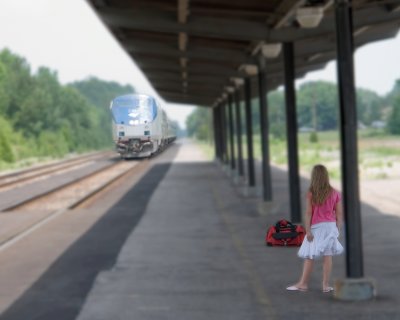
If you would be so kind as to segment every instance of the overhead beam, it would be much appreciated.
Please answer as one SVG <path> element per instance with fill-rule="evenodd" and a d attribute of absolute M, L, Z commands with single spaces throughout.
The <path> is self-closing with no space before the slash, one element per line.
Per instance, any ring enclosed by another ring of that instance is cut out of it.
<path fill-rule="evenodd" d="M 178 0 L 178 5 L 177 9 L 178 21 L 179 24 L 184 25 L 187 23 L 187 19 L 189 14 L 189 0 Z M 185 70 L 188 62 L 188 58 L 184 57 L 179 57 L 179 61 L 181 66 L 181 75 L 182 79 L 181 83 L 182 89 L 185 93 L 187 90 L 187 79 Z M 185 32 L 178 32 L 178 48 L 181 53 L 185 53 L 187 51 L 188 41 L 188 34 Z"/>
<path fill-rule="evenodd" d="M 184 32 L 188 34 L 203 37 L 249 41 L 287 42 L 300 40 L 333 33 L 335 24 L 332 14 L 326 16 L 318 28 L 304 29 L 291 26 L 277 29 L 268 29 L 265 24 L 257 21 L 253 21 L 210 17 L 192 17 L 190 23 L 182 24 L 174 20 L 167 14 L 161 12 L 151 11 L 138 11 L 124 10 L 112 8 L 99 8 L 98 12 L 109 26 L 126 28 L 136 30 L 150 31 L 164 33 L 175 33 Z M 354 28 L 398 21 L 400 17 L 400 11 L 396 10 L 389 11 L 386 6 L 377 7 L 360 9 L 354 12 Z"/>
<path fill-rule="evenodd" d="M 139 64 L 146 64 L 148 59 L 153 59 L 151 55 L 156 53 L 160 56 L 156 61 L 162 64 L 170 64 L 167 58 L 177 58 L 175 57 L 186 58 L 189 60 L 211 58 L 210 63 L 218 63 L 218 61 L 226 61 L 226 57 L 229 56 L 230 63 L 231 62 L 237 61 L 237 64 L 242 63 L 253 63 L 255 58 L 249 56 L 241 51 L 207 48 L 193 51 L 189 51 L 184 54 L 168 46 L 163 46 L 153 43 L 150 45 L 146 45 L 140 46 L 140 41 L 137 47 L 139 51 L 130 51 L 133 58 L 137 60 Z M 315 48 L 311 45 L 307 43 L 298 42 L 296 46 L 298 53 L 296 60 L 296 64 L 300 64 L 304 61 L 313 61 L 309 59 L 316 54 Z M 326 54 L 335 54 L 335 44 L 330 42 L 318 42 L 318 54 L 322 57 Z M 278 58 L 270 62 L 269 72 L 277 69 L 282 70 L 282 58 Z M 154 66 L 155 59 L 150 63 Z M 170 63 L 175 63 L 172 59 Z M 165 62 L 163 59 L 165 57 Z"/>
<path fill-rule="evenodd" d="M 388 9 L 392 12 L 400 11 L 400 4 L 391 4 L 387 5 Z"/>
<path fill-rule="evenodd" d="M 152 63 L 156 64 L 159 63 L 163 63 L 173 65 L 178 65 L 182 66 L 182 63 L 174 57 L 167 57 L 162 55 L 162 53 L 156 54 L 149 54 L 143 53 L 141 54 L 136 54 L 134 57 L 135 60 L 139 62 Z M 229 59 L 225 59 L 224 61 L 218 61 L 210 59 L 191 59 L 191 65 L 202 66 L 214 66 L 224 68 L 237 68 L 241 63 L 233 61 L 229 61 Z M 188 59 L 183 57 L 181 59 Z"/>
<path fill-rule="evenodd" d="M 188 81 L 190 82 L 191 77 L 199 77 L 199 81 L 202 80 L 213 83 L 215 79 L 220 79 L 222 83 L 229 80 L 232 77 L 243 77 L 242 73 L 233 69 L 228 72 L 225 70 L 222 71 L 216 68 L 210 67 L 196 67 L 190 66 L 188 69 Z M 153 63 L 146 67 L 140 66 L 145 74 L 153 75 L 157 75 L 169 77 L 173 77 L 175 75 L 179 78 L 180 72 L 179 66 L 176 66 L 175 69 L 171 69 L 171 66 L 163 64 L 157 65 Z M 305 63 L 304 60 L 301 64 L 299 61 L 296 71 L 296 77 L 302 77 L 305 73 L 323 68 L 327 63 L 326 61 L 311 63 Z M 283 84 L 283 69 L 276 65 L 274 70 L 271 65 L 268 72 L 271 82 L 276 81 Z M 270 85 L 267 90 L 271 90 Z"/>
<path fill-rule="evenodd" d="M 182 24 L 186 24 L 187 22 L 187 17 L 189 12 L 188 9 L 188 0 L 178 0 L 178 6 L 177 10 L 178 16 L 177 18 L 178 22 Z"/>
<path fill-rule="evenodd" d="M 278 29 L 284 27 L 288 22 L 295 14 L 297 9 L 304 5 L 306 2 L 306 0 L 300 0 L 296 2 L 293 5 L 293 1 L 289 0 L 284 0 L 286 1 L 282 1 L 276 11 L 279 12 L 285 12 L 285 14 L 278 20 L 274 26 L 275 29 Z"/>
<path fill-rule="evenodd" d="M 167 90 L 158 90 L 158 92 L 162 97 L 168 101 L 172 101 L 181 103 L 192 104 L 196 104 L 211 105 L 215 100 L 217 96 L 209 96 L 190 94 L 185 94 L 181 93 L 171 92 Z"/>
<path fill-rule="evenodd" d="M 209 86 L 214 86 L 223 88 L 229 84 L 227 81 L 223 80 L 220 78 L 205 77 L 201 78 L 197 78 L 193 76 L 190 76 L 186 81 L 188 86 L 195 85 L 204 84 L 205 82 L 209 84 L 211 85 Z M 147 77 L 150 81 L 152 83 L 173 83 L 182 82 L 182 77 L 178 76 L 173 77 L 157 76 L 147 75 Z"/>
<path fill-rule="evenodd" d="M 179 51 L 183 52 L 187 50 L 187 45 L 188 39 L 187 34 L 183 32 L 179 32 L 178 37 L 178 45 Z"/>
<path fill-rule="evenodd" d="M 242 76 L 242 73 L 233 68 L 223 67 L 225 66 L 210 65 L 204 64 L 206 65 L 190 65 L 190 63 L 186 69 L 189 75 L 192 73 L 203 74 L 213 76 L 234 77 L 238 77 Z M 181 72 L 181 68 L 178 64 L 174 65 L 169 64 L 164 62 L 158 62 L 140 61 L 136 60 L 137 65 L 145 72 L 149 70 L 154 71 L 173 71 L 179 73 Z"/>
<path fill-rule="evenodd" d="M 167 80 L 181 79 L 181 74 L 176 72 L 166 71 L 155 69 L 148 69 L 145 74 L 146 77 L 153 79 L 169 79 Z M 190 72 L 190 74 L 188 73 L 187 75 L 189 83 L 191 81 L 205 82 L 216 83 L 223 83 L 226 81 L 221 77 L 213 77 L 206 73 L 202 73 Z"/>
<path fill-rule="evenodd" d="M 204 92 L 204 90 L 188 90 L 184 92 L 183 93 L 182 88 L 179 88 L 175 89 L 170 87 L 164 86 L 155 86 L 154 88 L 158 91 L 166 91 L 177 94 L 177 95 L 182 94 L 184 94 L 188 96 L 193 95 L 193 96 L 197 96 L 201 97 Z M 216 97 L 218 97 L 219 94 L 220 96 L 221 91 L 216 90 L 212 92 L 207 93 L 211 96 Z"/>
<path fill-rule="evenodd" d="M 199 84 L 194 83 L 192 84 L 188 84 L 187 88 L 187 92 L 196 91 L 211 93 L 218 93 L 223 91 L 224 87 L 222 86 L 218 86 L 205 83 L 201 83 Z M 171 88 L 171 90 L 180 92 L 181 90 L 181 82 L 172 82 L 162 81 L 158 81 L 153 83 L 154 87 L 157 88 Z"/>
<path fill-rule="evenodd" d="M 270 32 L 269 40 L 272 42 L 289 42 L 331 34 L 335 33 L 335 23 L 333 14 L 329 14 L 324 18 L 318 28 L 305 29 L 299 28 L 295 30 L 291 27 L 278 29 Z M 371 7 L 355 10 L 353 16 L 353 27 L 356 29 L 366 26 L 371 26 L 399 21 L 400 17 L 400 12 L 392 11 L 388 10 L 386 6 L 383 5 L 378 7 Z"/>
<path fill-rule="evenodd" d="M 196 59 L 225 60 L 225 62 L 228 56 L 230 61 L 236 61 L 241 62 L 246 61 L 250 61 L 254 60 L 241 50 L 237 50 L 226 48 L 216 48 L 205 46 L 192 45 L 184 52 L 181 51 L 170 45 L 158 42 L 159 41 L 133 40 L 128 40 L 123 43 L 124 48 L 129 52 L 133 54 L 149 53 L 150 54 L 158 54 L 171 57 L 185 57 L 191 59 Z"/>
<path fill-rule="evenodd" d="M 192 17 L 190 23 L 185 24 L 181 24 L 175 20 L 171 20 L 170 16 L 162 12 L 148 11 L 134 11 L 111 8 L 100 8 L 98 11 L 104 21 L 111 27 L 119 27 L 137 30 L 149 31 L 165 33 L 175 33 L 184 32 L 190 35 L 223 39 L 244 40 L 261 40 L 268 37 L 268 30 L 264 23 L 260 22 L 210 17 Z"/>
<path fill-rule="evenodd" d="M 198 4 L 190 10 L 193 15 L 199 14 L 204 15 L 210 15 L 208 16 L 218 15 L 247 18 L 255 18 L 253 17 L 260 18 L 273 17 L 274 15 L 273 13 L 265 12 L 264 10 L 248 9 L 244 10 L 241 8 L 236 9 L 236 8 L 217 7 L 217 4 L 213 4 L 213 6 L 202 7 Z M 291 1 L 293 0 L 288 0 Z"/>
<path fill-rule="evenodd" d="M 185 99 L 187 100 L 189 98 L 195 99 L 198 101 L 203 101 L 203 102 L 215 100 L 217 96 L 213 95 L 208 95 L 192 94 L 188 94 L 172 92 L 167 90 L 160 89 L 158 92 L 162 95 L 167 97 L 179 99 Z"/>

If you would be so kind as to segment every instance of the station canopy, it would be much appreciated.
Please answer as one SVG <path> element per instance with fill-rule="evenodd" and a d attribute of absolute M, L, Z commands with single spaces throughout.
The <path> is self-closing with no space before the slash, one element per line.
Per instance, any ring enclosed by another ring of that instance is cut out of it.
<path fill-rule="evenodd" d="M 334 0 L 88 0 L 94 10 L 126 51 L 140 68 L 158 93 L 168 102 L 213 106 L 227 88 L 233 86 L 257 63 L 260 53 L 270 56 L 276 54 L 281 43 L 293 42 L 294 46 L 296 77 L 302 77 L 308 72 L 323 68 L 330 61 L 336 58 L 335 5 Z M 355 49 L 370 42 L 394 37 L 400 28 L 400 0 L 352 0 L 351 3 L 353 15 L 353 32 Z M 283 55 L 281 51 L 278 56 L 266 59 L 266 68 L 269 90 L 283 84 Z"/>

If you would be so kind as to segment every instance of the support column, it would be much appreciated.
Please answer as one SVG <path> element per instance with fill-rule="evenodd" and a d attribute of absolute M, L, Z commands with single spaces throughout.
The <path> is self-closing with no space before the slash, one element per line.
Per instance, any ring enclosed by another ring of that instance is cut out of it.
<path fill-rule="evenodd" d="M 220 136 L 219 117 L 219 104 L 213 108 L 213 119 L 214 131 L 214 135 L 215 151 L 216 159 L 221 160 L 221 154 L 220 149 L 221 151 L 220 144 Z"/>
<path fill-rule="evenodd" d="M 293 43 L 284 43 L 283 47 L 284 51 L 284 61 L 285 83 L 286 115 L 287 142 L 288 154 L 289 183 L 290 195 L 291 221 L 299 224 L 302 219 L 300 194 L 301 194 L 299 174 L 298 146 L 297 131 L 296 97 L 295 84 L 295 73 L 294 56 Z"/>
<path fill-rule="evenodd" d="M 222 142 L 222 146 L 223 162 L 226 164 L 230 163 L 229 162 L 228 158 L 227 145 L 227 135 L 226 120 L 225 103 L 223 100 L 220 107 L 221 121 L 221 128 Z"/>
<path fill-rule="evenodd" d="M 218 104 L 217 117 L 218 134 L 219 152 L 219 157 L 222 164 L 223 162 L 223 135 L 221 123 L 222 122 L 221 117 L 221 103 Z"/>
<path fill-rule="evenodd" d="M 231 170 L 235 170 L 236 166 L 235 163 L 235 157 L 234 138 L 234 129 L 233 110 L 233 105 L 232 96 L 229 92 L 228 95 L 228 113 L 229 129 L 230 149 Z"/>
<path fill-rule="evenodd" d="M 238 164 L 238 171 L 239 177 L 243 177 L 244 175 L 243 157 L 242 146 L 242 122 L 241 118 L 240 101 L 240 90 L 238 87 L 235 92 L 235 103 L 236 125 L 237 142 L 238 150 L 238 156 L 237 160 Z"/>
<path fill-rule="evenodd" d="M 343 201 L 346 225 L 347 253 L 346 265 L 348 277 L 363 277 L 363 266 L 361 220 L 359 194 L 358 159 L 357 132 L 356 100 L 354 78 L 353 47 L 351 17 L 351 13 L 349 5 L 349 1 L 336 0 L 336 17 L 338 60 L 338 81 L 340 108 L 341 140 Z"/>
<path fill-rule="evenodd" d="M 216 126 L 216 110 L 214 107 L 212 110 L 212 114 L 213 130 L 213 134 L 214 142 L 215 158 L 218 158 L 218 145 L 217 141 Z"/>
<path fill-rule="evenodd" d="M 245 92 L 245 106 L 246 128 L 247 147 L 248 163 L 248 184 L 251 188 L 255 186 L 254 158 L 253 151 L 253 130 L 252 125 L 251 102 L 251 81 L 249 77 L 245 77 L 245 87 L 244 85 Z"/>
<path fill-rule="evenodd" d="M 272 194 L 271 171 L 270 164 L 269 141 L 269 125 L 268 116 L 267 91 L 266 79 L 265 64 L 265 60 L 262 56 L 259 59 L 259 70 L 258 74 L 259 94 L 260 120 L 260 135 L 261 139 L 262 159 L 262 166 L 263 188 L 263 197 L 264 201 L 272 201 Z"/>
<path fill-rule="evenodd" d="M 335 0 L 335 4 L 338 71 L 338 81 L 340 108 L 341 158 L 342 156 L 342 181 L 343 203 L 345 222 L 346 246 L 346 273 L 349 280 L 339 281 L 335 295 L 338 299 L 353 300 L 363 300 L 371 298 L 375 295 L 375 291 L 373 281 L 362 279 L 364 276 L 362 242 L 361 213 L 359 195 L 358 158 L 356 100 L 354 74 L 353 49 L 353 35 L 352 20 L 351 1 L 347 0 Z"/>

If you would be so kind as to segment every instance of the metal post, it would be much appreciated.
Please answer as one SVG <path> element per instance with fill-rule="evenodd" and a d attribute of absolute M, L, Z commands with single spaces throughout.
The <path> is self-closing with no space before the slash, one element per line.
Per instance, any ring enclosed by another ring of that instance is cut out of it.
<path fill-rule="evenodd" d="M 345 222 L 346 244 L 346 268 L 347 276 L 351 278 L 360 278 L 364 276 L 363 263 L 361 219 L 359 193 L 358 161 L 356 99 L 355 91 L 354 76 L 353 48 L 351 12 L 350 4 L 348 0 L 336 0 L 336 19 L 338 74 L 338 81 L 340 108 L 342 173 L 343 202 Z"/>
<path fill-rule="evenodd" d="M 219 128 L 219 135 L 218 133 L 219 141 L 219 151 L 221 163 L 223 162 L 224 158 L 223 140 L 223 136 L 222 117 L 222 105 L 223 104 L 219 103 L 217 111 L 218 115 L 217 120 L 218 121 L 217 124 Z"/>
<path fill-rule="evenodd" d="M 226 119 L 225 105 L 224 101 L 221 103 L 220 110 L 221 119 L 222 147 L 223 161 L 226 165 L 228 162 L 227 146 Z"/>
<path fill-rule="evenodd" d="M 233 107 L 232 96 L 229 92 L 228 95 L 228 113 L 229 129 L 230 147 L 231 165 L 231 169 L 235 171 L 235 157 L 234 138 L 234 128 L 233 111 Z"/>
<path fill-rule="evenodd" d="M 244 174 L 243 160 L 242 143 L 242 122 L 241 118 L 240 101 L 240 91 L 238 88 L 235 92 L 235 104 L 236 124 L 237 141 L 238 149 L 238 160 L 237 158 L 238 164 L 238 173 L 241 178 Z"/>
<path fill-rule="evenodd" d="M 251 102 L 251 81 L 249 77 L 245 77 L 245 107 L 246 127 L 247 143 L 248 165 L 248 182 L 250 187 L 254 187 L 255 185 L 254 159 L 253 150 L 253 134 L 252 125 Z"/>
<path fill-rule="evenodd" d="M 264 201 L 272 201 L 272 194 L 271 171 L 270 165 L 269 142 L 269 129 L 268 112 L 266 80 L 265 63 L 265 59 L 262 57 L 260 57 L 259 62 L 258 82 L 259 88 L 259 97 L 260 119 L 260 135 L 261 139 L 262 159 L 262 166 L 263 188 L 263 197 Z"/>
<path fill-rule="evenodd" d="M 214 128 L 214 136 L 215 146 L 216 158 L 220 160 L 221 162 L 221 142 L 220 131 L 219 108 L 220 108 L 219 104 L 214 108 L 213 108 Z"/>
<path fill-rule="evenodd" d="M 223 139 L 222 135 L 221 118 L 221 103 L 218 104 L 217 115 L 217 120 L 218 136 L 219 154 L 219 158 L 222 164 L 223 160 Z"/>
<path fill-rule="evenodd" d="M 216 107 L 212 108 L 212 112 L 213 130 L 214 143 L 215 153 L 215 157 L 217 160 L 218 156 L 218 142 L 217 133 L 216 116 Z"/>
<path fill-rule="evenodd" d="M 300 194 L 301 194 L 299 174 L 298 148 L 297 131 L 296 97 L 294 70 L 295 72 L 293 43 L 284 43 L 283 47 L 284 51 L 284 61 L 285 83 L 286 113 L 287 144 L 288 152 L 289 185 L 290 193 L 291 220 L 296 223 L 300 223 L 302 219 Z"/>

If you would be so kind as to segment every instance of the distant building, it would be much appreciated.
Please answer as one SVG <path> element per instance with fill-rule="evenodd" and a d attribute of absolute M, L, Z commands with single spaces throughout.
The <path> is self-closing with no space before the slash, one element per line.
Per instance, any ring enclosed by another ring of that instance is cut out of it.
<path fill-rule="evenodd" d="M 313 132 L 314 130 L 313 128 L 309 127 L 300 127 L 299 130 L 299 132 L 304 132 L 302 133 L 307 132 Z"/>
<path fill-rule="evenodd" d="M 386 123 L 385 121 L 377 120 L 378 121 L 373 121 L 371 124 L 371 126 L 372 128 L 381 129 L 386 127 Z"/>

